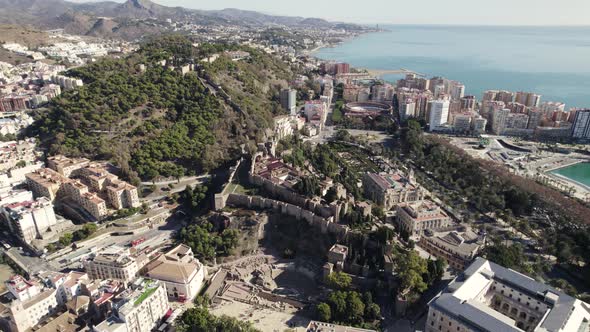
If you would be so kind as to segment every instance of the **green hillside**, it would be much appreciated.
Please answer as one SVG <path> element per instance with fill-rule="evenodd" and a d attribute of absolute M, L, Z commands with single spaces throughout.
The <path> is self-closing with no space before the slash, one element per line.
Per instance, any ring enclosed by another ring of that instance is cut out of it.
<path fill-rule="evenodd" d="M 198 48 L 193 47 L 191 41 L 184 37 L 174 36 L 159 39 L 146 44 L 136 53 L 122 59 L 105 59 L 86 66 L 70 70 L 67 75 L 84 79 L 84 87 L 66 92 L 52 102 L 49 111 L 41 114 L 29 134 L 39 136 L 51 153 L 110 160 L 120 166 L 124 175 L 134 181 L 159 177 L 175 177 L 207 171 L 239 155 L 243 147 L 251 147 L 264 138 L 265 129 L 272 127 L 272 114 L 279 111 L 277 100 L 278 90 L 293 74 L 288 66 L 266 54 L 252 49 L 242 49 L 252 54 L 251 59 L 238 62 L 234 62 L 224 56 L 212 64 L 207 64 L 200 71 L 182 75 L 177 68 L 188 63 L 198 63 L 204 55 L 222 52 L 237 46 L 203 45 Z M 223 79 L 222 85 L 230 96 L 229 100 L 209 92 L 198 76 L 212 80 Z M 234 102 L 245 112 L 237 112 Z M 160 60 L 167 60 L 167 67 L 161 65 Z M 145 65 L 145 71 L 140 71 L 140 64 Z"/>

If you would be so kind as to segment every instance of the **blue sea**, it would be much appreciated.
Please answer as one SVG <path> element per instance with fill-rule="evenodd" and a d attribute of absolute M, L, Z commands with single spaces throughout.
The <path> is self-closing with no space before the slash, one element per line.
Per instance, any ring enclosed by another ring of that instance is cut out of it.
<path fill-rule="evenodd" d="M 466 93 L 481 98 L 483 91 L 493 89 L 536 92 L 542 95 L 542 101 L 557 101 L 566 103 L 566 109 L 572 107 L 590 107 L 590 27 L 521 27 L 457 26 L 426 26 L 394 25 L 380 27 L 388 31 L 362 35 L 335 47 L 321 49 L 313 55 L 320 58 L 347 62 L 356 67 L 387 70 L 405 68 L 430 76 L 441 76 L 463 82 L 466 86 Z M 396 81 L 400 76 L 386 74 L 383 78 L 389 81 Z"/>

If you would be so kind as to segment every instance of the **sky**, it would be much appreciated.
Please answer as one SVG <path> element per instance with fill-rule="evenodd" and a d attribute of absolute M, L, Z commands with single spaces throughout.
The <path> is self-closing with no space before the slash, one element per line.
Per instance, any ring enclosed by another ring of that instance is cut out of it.
<path fill-rule="evenodd" d="M 318 0 L 158 0 L 152 0 L 153 2 L 168 6 L 178 6 L 197 9 L 212 9 L 235 8 L 258 11 L 269 14 L 294 16 L 315 17 L 347 22 L 370 24 L 440 24 L 463 25 L 590 25 L 590 0 L 446 0 Z M 86 0 L 75 0 L 80 3 Z M 114 0 L 121 3 L 125 0 Z"/>

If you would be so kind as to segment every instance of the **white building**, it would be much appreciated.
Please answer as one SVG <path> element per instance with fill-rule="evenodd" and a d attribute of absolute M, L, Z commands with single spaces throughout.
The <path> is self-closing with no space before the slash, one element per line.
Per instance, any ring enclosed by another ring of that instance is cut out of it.
<path fill-rule="evenodd" d="M 283 89 L 280 93 L 280 102 L 282 107 L 289 112 L 290 115 L 296 115 L 297 113 L 297 91 L 293 89 Z"/>
<path fill-rule="evenodd" d="M 10 326 L 13 331 L 22 332 L 27 331 L 45 319 L 58 312 L 60 302 L 57 290 L 53 288 L 44 288 L 33 281 L 25 280 L 21 275 L 15 275 L 6 282 L 6 286 L 9 292 L 14 296 L 15 300 L 8 304 L 7 319 Z"/>
<path fill-rule="evenodd" d="M 41 197 L 35 200 L 30 200 L 8 204 L 4 205 L 1 209 L 2 214 L 5 220 L 7 220 L 12 232 L 25 242 L 30 243 L 37 238 L 42 238 L 49 231 L 51 227 L 57 224 L 57 220 L 53 209 L 53 205 L 49 199 L 45 197 Z"/>
<path fill-rule="evenodd" d="M 494 109 L 492 113 L 492 131 L 495 135 L 499 135 L 503 133 L 506 128 L 506 123 L 508 116 L 510 113 L 510 109 L 505 108 L 503 109 Z"/>
<path fill-rule="evenodd" d="M 588 331 L 590 319 L 590 305 L 517 272 L 498 265 L 481 258 L 477 258 L 472 264 L 429 303 L 429 310 L 425 328 L 425 332 L 488 331 L 517 332 L 529 331 L 536 332 L 565 332 Z"/>
<path fill-rule="evenodd" d="M 405 121 L 412 117 L 416 117 L 416 103 L 413 99 L 409 98 L 406 99 L 400 102 L 399 106 L 399 110 L 400 116 L 401 121 Z"/>
<path fill-rule="evenodd" d="M 583 110 L 577 110 L 574 120 L 572 128 L 572 138 L 577 139 L 590 139 L 590 109 Z"/>
<path fill-rule="evenodd" d="M 436 100 L 430 102 L 430 115 L 429 128 L 431 131 L 435 130 L 442 125 L 447 123 L 448 119 L 450 102 L 447 100 Z"/>
<path fill-rule="evenodd" d="M 169 309 L 169 304 L 165 288 L 163 284 L 156 280 L 140 278 L 133 284 L 131 288 L 121 294 L 118 300 L 113 304 L 115 314 L 93 328 L 94 332 L 149 332 L 156 328 L 158 323 L 165 315 Z"/>
<path fill-rule="evenodd" d="M 140 269 L 147 264 L 148 259 L 144 254 L 132 255 L 129 251 L 129 249 L 114 245 L 107 248 L 93 257 L 92 256 L 83 261 L 84 268 L 88 275 L 92 279 L 109 279 L 120 280 L 127 283 L 135 279 Z"/>
<path fill-rule="evenodd" d="M 450 89 L 451 98 L 454 100 L 459 100 L 464 97 L 465 93 L 465 85 L 457 82 L 454 85 L 453 83 Z"/>
<path fill-rule="evenodd" d="M 164 284 L 169 298 L 173 300 L 188 301 L 192 300 L 198 294 L 202 287 L 206 273 L 206 268 L 199 260 L 195 258 L 190 247 L 185 245 L 181 244 L 151 263 L 147 267 L 147 276 L 160 281 Z"/>

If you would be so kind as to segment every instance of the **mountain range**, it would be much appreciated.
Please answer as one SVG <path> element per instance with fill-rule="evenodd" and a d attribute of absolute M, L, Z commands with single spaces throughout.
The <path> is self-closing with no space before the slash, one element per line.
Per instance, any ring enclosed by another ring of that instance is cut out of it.
<path fill-rule="evenodd" d="M 46 29 L 64 28 L 67 32 L 73 34 L 102 36 L 109 37 L 121 37 L 127 39 L 133 39 L 144 34 L 163 32 L 161 27 L 150 23 L 148 19 L 180 21 L 186 21 L 202 25 L 238 25 L 248 27 L 275 26 L 285 26 L 297 28 L 313 27 L 318 28 L 332 28 L 345 27 L 349 29 L 363 29 L 360 26 L 331 22 L 322 19 L 312 18 L 266 15 L 258 12 L 235 9 L 211 10 L 197 10 L 180 7 L 171 7 L 160 5 L 148 0 L 127 0 L 124 4 L 111 1 L 80 3 L 69 2 L 64 0 L 0 0 L 0 24 L 29 25 L 37 28 Z"/>

